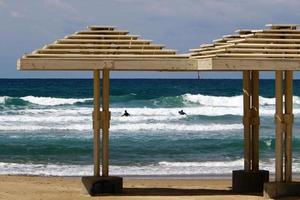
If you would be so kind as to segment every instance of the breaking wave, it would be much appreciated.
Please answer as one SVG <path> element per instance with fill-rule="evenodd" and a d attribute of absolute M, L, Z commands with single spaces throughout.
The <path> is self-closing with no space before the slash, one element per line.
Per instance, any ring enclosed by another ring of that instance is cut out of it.
<path fill-rule="evenodd" d="M 132 175 L 178 175 L 230 175 L 233 170 L 242 169 L 243 167 L 243 162 L 242 158 L 237 160 L 229 161 L 215 161 L 193 162 L 170 162 L 162 161 L 158 163 L 146 165 L 138 165 L 126 166 L 110 165 L 110 174 L 113 175 L 129 176 Z M 74 165 L 52 164 L 36 164 L 28 163 L 24 164 L 14 163 L 8 163 L 0 162 L 0 174 L 10 174 L 43 175 L 47 176 L 51 175 L 58 176 L 84 176 L 92 174 L 92 165 Z M 266 162 L 261 161 L 261 169 L 269 170 L 271 174 L 274 173 L 274 162 L 270 161 Z M 300 163 L 296 162 L 294 165 L 293 172 L 298 173 L 300 172 Z"/>

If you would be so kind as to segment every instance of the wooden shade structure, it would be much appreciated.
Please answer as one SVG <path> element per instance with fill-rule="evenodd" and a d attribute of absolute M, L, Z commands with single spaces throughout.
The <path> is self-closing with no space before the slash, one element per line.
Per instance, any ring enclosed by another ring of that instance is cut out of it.
<path fill-rule="evenodd" d="M 197 70 L 195 63 L 187 59 L 190 55 L 177 55 L 175 50 L 165 49 L 163 44 L 153 44 L 151 40 L 139 39 L 139 36 L 135 35 L 128 35 L 129 32 L 124 30 L 118 30 L 114 27 L 102 26 L 91 26 L 86 30 L 77 32 L 62 39 L 56 41 L 52 44 L 47 45 L 43 48 L 35 51 L 29 54 L 25 54 L 18 62 L 18 69 L 23 70 L 85 70 L 106 69 L 115 70 L 148 71 L 146 70 L 158 71 Z"/>
<path fill-rule="evenodd" d="M 293 70 L 300 70 L 300 31 L 296 25 L 288 24 L 278 25 L 267 25 L 268 29 L 258 30 L 239 30 L 234 34 L 215 40 L 213 44 L 205 44 L 196 49 L 192 49 L 190 54 L 178 54 L 173 50 L 164 48 L 164 45 L 154 44 L 149 40 L 140 39 L 138 35 L 129 35 L 129 31 L 119 30 L 110 26 L 91 26 L 86 30 L 77 32 L 31 53 L 23 56 L 18 62 L 18 70 L 89 70 L 94 72 L 94 105 L 93 118 L 94 140 L 94 177 L 109 177 L 109 126 L 110 122 L 109 99 L 109 71 L 137 71 L 243 71 L 244 115 L 243 119 L 244 129 L 244 172 L 254 174 L 254 177 L 260 176 L 259 163 L 259 71 L 275 71 L 276 75 L 275 91 L 276 95 L 276 111 L 275 115 L 276 131 L 276 152 L 275 171 L 277 183 L 290 183 L 292 179 L 292 147 L 293 103 L 292 99 L 293 95 Z M 260 191 L 264 181 L 256 178 L 258 186 L 246 179 L 240 180 L 250 187 L 249 191 Z M 102 71 L 102 93 L 100 96 L 100 82 L 101 76 Z M 100 157 L 102 157 L 102 175 L 100 171 Z M 99 103 L 102 94 L 102 107 Z M 102 146 L 100 143 L 102 137 Z M 237 185 L 241 185 L 240 181 Z"/>
<path fill-rule="evenodd" d="M 202 66 L 204 68 L 209 68 L 212 70 L 257 70 L 263 71 L 264 70 L 300 70 L 300 30 L 298 30 L 296 25 L 271 25 L 266 25 L 270 29 L 254 30 L 237 30 L 236 34 L 226 35 L 223 38 L 215 40 L 213 44 L 204 44 L 199 47 L 201 48 L 191 49 L 191 59 L 198 59 L 198 66 Z"/>

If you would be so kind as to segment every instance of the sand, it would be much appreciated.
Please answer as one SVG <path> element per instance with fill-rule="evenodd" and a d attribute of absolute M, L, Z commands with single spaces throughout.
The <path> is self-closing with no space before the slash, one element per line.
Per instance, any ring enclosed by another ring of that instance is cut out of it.
<path fill-rule="evenodd" d="M 114 199 L 127 200 L 137 200 L 141 199 L 145 200 L 152 199 L 181 199 L 193 200 L 196 199 L 247 199 L 264 199 L 263 197 L 255 195 L 235 195 L 230 190 L 231 184 L 231 180 L 199 179 L 175 179 L 157 178 L 153 179 L 133 178 L 124 178 L 124 194 L 117 196 L 111 196 L 91 197 L 85 192 L 81 183 L 80 178 L 60 177 L 49 177 L 27 176 L 0 176 L 0 200 L 11 200 L 15 199 L 26 200 L 53 200 L 57 199 L 62 200 L 74 199 L 78 200 L 93 199 L 110 200 Z"/>

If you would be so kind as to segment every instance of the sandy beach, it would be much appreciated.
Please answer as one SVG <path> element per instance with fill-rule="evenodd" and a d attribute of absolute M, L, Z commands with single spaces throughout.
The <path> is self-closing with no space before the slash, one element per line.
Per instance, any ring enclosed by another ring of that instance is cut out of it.
<path fill-rule="evenodd" d="M 258 194 L 246 195 L 235 195 L 230 191 L 231 181 L 227 180 L 214 179 L 210 180 L 204 179 L 200 180 L 192 179 L 160 179 L 124 178 L 124 194 L 117 196 L 112 196 L 90 197 L 84 190 L 80 181 L 80 178 L 60 177 L 20 176 L 0 176 L 0 199 L 3 200 L 19 199 L 26 200 L 36 200 L 40 199 L 47 200 L 59 199 L 62 200 L 75 199 L 79 200 L 84 199 L 98 199 L 105 200 L 118 199 L 122 200 L 137 199 L 186 199 L 190 200 L 195 199 L 265 199 Z M 295 198 L 284 198 L 287 199 L 297 199 Z"/>

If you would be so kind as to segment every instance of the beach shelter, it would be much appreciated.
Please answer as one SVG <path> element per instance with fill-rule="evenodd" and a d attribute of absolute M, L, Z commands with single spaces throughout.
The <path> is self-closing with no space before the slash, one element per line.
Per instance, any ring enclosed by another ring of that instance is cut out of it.
<path fill-rule="evenodd" d="M 103 193 L 119 193 L 122 189 L 122 178 L 109 176 L 109 132 L 110 122 L 109 99 L 109 73 L 116 70 L 121 71 L 131 71 L 140 70 L 146 71 L 150 70 L 155 71 L 179 71 L 196 70 L 197 65 L 189 59 L 189 55 L 178 55 L 175 50 L 167 49 L 162 44 L 153 44 L 151 40 L 140 39 L 138 35 L 131 35 L 127 30 L 118 30 L 114 27 L 110 26 L 90 26 L 87 30 L 79 31 L 33 52 L 29 54 L 25 54 L 18 62 L 18 70 L 82 70 L 93 71 L 94 77 L 94 99 L 93 122 L 94 137 L 93 142 L 94 153 L 93 157 L 94 167 L 94 176 L 90 177 L 83 177 L 83 182 L 90 194 Z M 100 84 L 102 88 L 100 91 Z"/>
<path fill-rule="evenodd" d="M 120 192 L 122 188 L 122 178 L 109 176 L 109 128 L 110 122 L 109 99 L 109 71 L 239 71 L 243 72 L 244 115 L 243 119 L 244 129 L 244 170 L 233 171 L 233 190 L 237 192 L 249 192 L 262 191 L 264 182 L 268 182 L 269 178 L 268 171 L 259 170 L 259 71 L 276 71 L 276 112 L 275 116 L 276 132 L 276 179 L 274 183 L 265 183 L 265 191 L 270 197 L 287 194 L 298 194 L 299 184 L 292 182 L 292 129 L 293 121 L 292 104 L 293 70 L 300 70 L 300 32 L 295 25 L 282 25 L 268 25 L 268 29 L 260 30 L 239 30 L 236 34 L 225 36 L 221 39 L 215 40 L 213 44 L 205 44 L 196 49 L 192 49 L 190 54 L 178 54 L 173 50 L 165 49 L 163 45 L 152 44 L 150 40 L 144 40 L 135 35 L 129 35 L 128 31 L 118 30 L 114 27 L 106 26 L 91 26 L 86 30 L 77 32 L 31 53 L 23 56 L 18 62 L 18 70 L 81 70 L 94 71 L 94 105 L 93 118 L 94 140 L 94 177 L 83 177 L 83 181 L 90 194 L 105 192 L 114 193 Z M 100 84 L 101 72 L 102 76 L 102 107 L 100 103 Z M 102 164 L 102 170 L 100 170 L 100 156 Z"/>
<path fill-rule="evenodd" d="M 292 181 L 292 131 L 294 115 L 293 114 L 293 71 L 300 69 L 300 31 L 295 24 L 269 24 L 267 29 L 257 30 L 237 30 L 235 34 L 231 35 L 227 35 L 220 39 L 214 40 L 214 44 L 205 44 L 196 49 L 191 50 L 191 59 L 196 59 L 199 66 L 215 71 L 217 70 L 226 71 L 243 71 L 243 95 L 244 107 L 243 111 L 244 137 L 244 171 L 233 171 L 233 190 L 240 191 L 253 191 L 258 189 L 264 185 L 260 183 L 268 181 L 268 171 L 259 170 L 259 127 L 260 123 L 259 112 L 259 71 L 275 71 L 275 87 L 276 111 L 274 117 L 276 127 L 275 158 L 275 182 L 264 184 L 265 194 L 270 197 L 274 197 L 284 195 L 300 195 L 300 184 Z M 252 188 L 257 186 L 259 188 Z"/>

